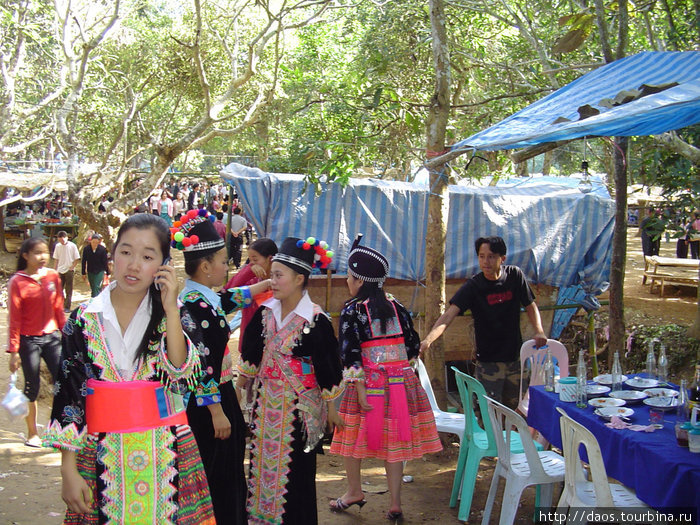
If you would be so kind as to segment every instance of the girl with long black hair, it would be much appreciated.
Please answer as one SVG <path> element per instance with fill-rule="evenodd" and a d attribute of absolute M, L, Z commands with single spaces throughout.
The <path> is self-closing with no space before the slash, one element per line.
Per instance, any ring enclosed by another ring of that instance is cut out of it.
<path fill-rule="evenodd" d="M 345 424 L 336 428 L 330 452 L 343 456 L 349 488 L 344 495 L 330 502 L 330 510 L 337 512 L 343 511 L 354 505 L 363 506 L 365 501 L 361 483 L 361 458 L 372 457 L 384 460 L 391 500 L 386 517 L 394 521 L 402 517 L 400 493 L 404 461 L 419 458 L 425 453 L 438 452 L 442 448 L 429 402 L 412 366 L 419 353 L 420 342 L 408 311 L 382 288 L 390 267 L 386 259 L 379 251 L 358 245 L 362 236 L 358 236 L 349 255 L 347 284 L 352 297 L 341 311 L 339 337 L 346 389 L 338 412 Z"/>
<path fill-rule="evenodd" d="M 150 213 L 130 216 L 120 227 L 114 247 L 114 267 L 112 283 L 88 303 L 82 305 L 72 313 L 63 330 L 63 350 L 49 429 L 44 437 L 44 445 L 62 449 L 62 497 L 68 508 L 64 523 L 148 523 L 213 524 L 214 518 L 206 478 L 195 440 L 185 415 L 182 394 L 193 387 L 200 373 L 200 356 L 181 328 L 177 298 L 178 286 L 174 268 L 168 264 L 171 232 L 163 219 Z"/>

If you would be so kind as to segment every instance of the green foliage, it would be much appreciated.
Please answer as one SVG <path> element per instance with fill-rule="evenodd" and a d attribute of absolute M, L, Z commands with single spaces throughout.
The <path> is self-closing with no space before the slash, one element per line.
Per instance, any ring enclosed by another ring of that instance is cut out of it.
<path fill-rule="evenodd" d="M 700 207 L 700 166 L 694 165 L 686 158 L 672 152 L 667 151 L 655 144 L 652 138 L 646 137 L 637 137 L 632 140 L 633 153 L 630 157 L 630 171 L 635 182 L 639 182 L 649 186 L 657 186 L 662 188 L 664 196 L 678 208 L 691 211 Z M 693 125 L 678 131 L 680 138 L 692 145 L 700 148 L 700 125 Z"/>
<path fill-rule="evenodd" d="M 416 0 L 397 2 L 359 2 L 349 9 L 329 9 L 321 22 L 290 31 L 269 46 L 256 66 L 256 76 L 239 88 L 221 113 L 230 117 L 222 126 L 235 127 L 260 92 L 272 100 L 255 126 L 200 146 L 187 162 L 203 154 L 200 165 L 215 170 L 213 156 L 235 155 L 255 158 L 263 169 L 305 173 L 313 184 L 324 178 L 343 182 L 360 167 L 370 167 L 376 172 L 406 179 L 424 159 L 426 119 L 434 84 L 431 31 L 427 3 Z M 139 110 L 127 127 L 117 160 L 136 166 L 154 157 L 154 144 L 169 144 L 191 131 L 205 104 L 192 49 L 195 44 L 201 49 L 212 97 L 222 94 L 247 65 L 248 45 L 268 20 L 261 3 L 244 4 L 235 0 L 202 3 L 203 31 L 196 33 L 192 3 L 167 0 L 126 0 L 120 23 L 91 59 L 75 127 L 84 159 L 98 162 L 111 147 L 134 100 Z M 453 109 L 447 131 L 447 142 L 455 142 L 492 125 L 602 63 L 601 43 L 592 7 L 581 7 L 582 3 L 538 0 L 461 0 L 445 6 L 451 65 Z M 18 1 L 9 0 L 0 6 L 0 50 L 7 55 L 18 32 L 28 35 L 28 57 L 18 79 L 22 104 L 36 104 L 57 85 L 62 56 L 50 2 L 32 2 L 30 19 L 24 24 L 17 23 Z M 650 49 L 693 49 L 700 37 L 693 0 L 630 4 L 627 54 Z M 662 151 L 648 139 L 634 139 L 629 160 L 631 182 L 659 185 L 686 210 L 699 206 L 700 182 L 698 168 L 679 156 Z M 475 160 L 465 172 L 467 157 L 453 161 L 455 177 L 499 176 L 492 169 L 512 169 L 504 153 L 489 154 L 489 163 Z M 553 151 L 553 173 L 567 175 L 578 172 L 583 155 L 580 141 Z M 601 140 L 590 139 L 587 154 L 592 172 L 609 172 L 610 146 Z M 63 98 L 25 122 L 15 142 L 31 138 L 36 129 L 51 121 Z M 606 19 L 614 48 L 619 21 L 616 2 L 606 3 Z M 684 140 L 696 145 L 700 142 L 699 126 L 682 131 Z M 225 49 L 236 49 L 236 58 L 230 61 Z M 33 145 L 37 157 L 46 144 Z M 175 160 L 176 167 L 184 168 L 185 159 Z"/>
<path fill-rule="evenodd" d="M 655 341 L 655 353 L 658 359 L 660 344 L 664 344 L 669 362 L 669 372 L 671 376 L 687 376 L 695 363 L 700 362 L 700 341 L 687 335 L 687 328 L 676 324 L 668 324 L 655 326 L 635 325 L 628 327 L 629 334 L 628 350 L 625 355 L 626 371 L 644 371 L 649 342 Z"/>

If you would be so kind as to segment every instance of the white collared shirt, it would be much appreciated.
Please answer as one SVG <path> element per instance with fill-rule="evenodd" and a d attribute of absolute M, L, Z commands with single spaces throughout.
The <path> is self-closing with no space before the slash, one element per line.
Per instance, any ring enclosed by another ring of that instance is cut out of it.
<path fill-rule="evenodd" d="M 77 247 L 73 242 L 69 241 L 64 244 L 62 244 L 59 240 L 54 247 L 53 258 L 57 261 L 57 265 L 56 269 L 59 274 L 64 274 L 71 270 L 74 263 L 81 258 Z"/>
<path fill-rule="evenodd" d="M 136 367 L 135 357 L 151 318 L 151 306 L 150 295 L 147 293 L 141 302 L 135 314 L 123 334 L 115 311 L 111 301 L 111 292 L 118 283 L 114 281 L 91 301 L 85 311 L 88 312 L 101 314 L 103 324 L 104 334 L 110 354 L 122 378 L 126 380 L 132 380 Z"/>
<path fill-rule="evenodd" d="M 282 311 L 281 302 L 273 297 L 264 302 L 263 305 L 267 307 L 272 311 L 275 318 L 277 329 L 280 329 L 293 319 L 294 315 L 296 314 L 304 318 L 309 322 L 313 322 L 313 304 L 306 290 L 303 293 L 302 297 L 294 309 L 283 319 L 281 319 Z"/>

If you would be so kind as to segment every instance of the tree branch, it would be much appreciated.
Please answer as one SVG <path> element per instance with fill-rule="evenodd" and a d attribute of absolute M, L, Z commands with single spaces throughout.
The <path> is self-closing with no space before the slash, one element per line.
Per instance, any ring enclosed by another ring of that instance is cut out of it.
<path fill-rule="evenodd" d="M 595 8 L 596 21 L 598 28 L 600 42 L 606 64 L 614 61 L 614 57 L 611 46 L 608 27 L 606 19 L 604 0 L 593 0 Z"/>
<path fill-rule="evenodd" d="M 688 159 L 696 166 L 700 166 L 700 148 L 694 146 L 682 140 L 675 131 L 673 131 L 658 135 L 653 137 L 656 142 L 668 150 L 676 153 Z"/>
<path fill-rule="evenodd" d="M 201 37 L 202 39 L 202 21 L 200 0 L 194 0 L 196 19 L 195 41 L 192 47 L 193 51 L 193 56 L 200 85 L 205 106 L 209 112 L 211 109 L 211 89 L 202 60 L 200 42 Z"/>
<path fill-rule="evenodd" d="M 618 24 L 618 37 L 616 53 L 616 59 L 622 59 L 626 54 L 628 38 L 629 22 L 629 17 L 627 0 L 618 0 L 618 13 L 619 17 Z"/>

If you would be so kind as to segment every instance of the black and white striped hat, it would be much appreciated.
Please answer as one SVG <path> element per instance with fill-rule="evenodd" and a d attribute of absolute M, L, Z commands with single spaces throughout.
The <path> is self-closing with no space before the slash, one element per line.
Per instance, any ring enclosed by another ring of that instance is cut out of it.
<path fill-rule="evenodd" d="M 388 275 L 389 267 L 387 259 L 379 252 L 369 247 L 359 246 L 362 234 L 358 234 L 354 242 L 348 258 L 348 272 L 354 277 L 363 281 L 378 283 L 380 288 Z"/>

